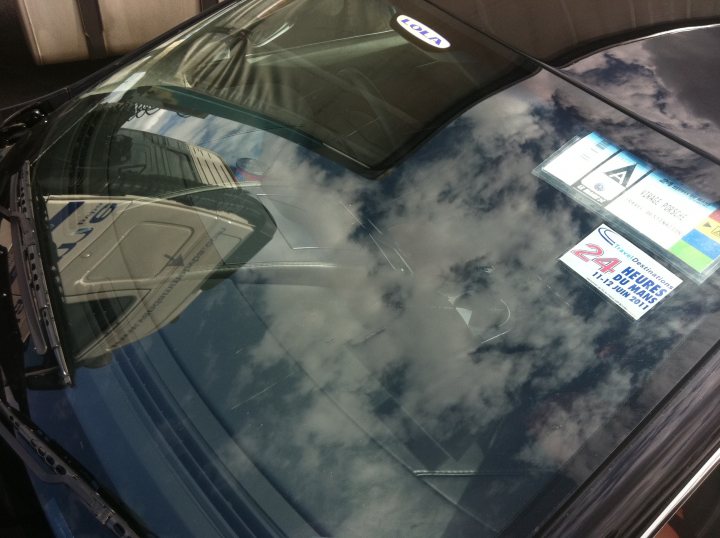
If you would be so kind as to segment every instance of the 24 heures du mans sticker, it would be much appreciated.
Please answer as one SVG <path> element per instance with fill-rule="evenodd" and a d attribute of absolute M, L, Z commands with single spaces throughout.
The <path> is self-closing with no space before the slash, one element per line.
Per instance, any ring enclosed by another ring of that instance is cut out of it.
<path fill-rule="evenodd" d="M 635 320 L 639 319 L 667 296 L 682 283 L 681 279 L 672 273 L 614 230 L 603 224 L 570 250 L 560 257 L 560 261 L 579 275 L 603 295 L 622 309 Z"/>

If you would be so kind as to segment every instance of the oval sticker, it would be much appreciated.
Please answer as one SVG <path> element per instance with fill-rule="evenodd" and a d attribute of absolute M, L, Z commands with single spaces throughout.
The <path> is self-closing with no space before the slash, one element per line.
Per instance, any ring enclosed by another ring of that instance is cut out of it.
<path fill-rule="evenodd" d="M 396 19 L 397 23 L 406 31 L 418 39 L 422 40 L 425 43 L 436 48 L 445 49 L 450 47 L 450 42 L 426 25 L 406 15 L 399 15 Z"/>

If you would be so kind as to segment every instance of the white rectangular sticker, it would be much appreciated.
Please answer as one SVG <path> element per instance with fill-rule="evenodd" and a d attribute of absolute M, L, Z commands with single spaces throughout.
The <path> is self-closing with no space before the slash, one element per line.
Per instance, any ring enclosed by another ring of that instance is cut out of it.
<path fill-rule="evenodd" d="M 594 169 L 620 150 L 620 149 L 596 133 L 592 133 L 571 143 L 556 153 L 542 165 L 543 171 L 569 185 L 573 184 L 586 174 Z"/>
<path fill-rule="evenodd" d="M 582 179 L 577 188 L 600 203 L 603 204 L 614 199 L 632 186 L 651 171 L 650 167 L 627 152 L 623 151 L 615 155 L 603 163 Z"/>
<path fill-rule="evenodd" d="M 639 319 L 682 283 L 681 279 L 666 269 L 640 249 L 619 234 L 603 224 L 561 257 L 560 261 L 582 277 L 602 294 L 625 311 L 635 320 Z"/>
<path fill-rule="evenodd" d="M 715 263 L 720 256 L 720 238 L 706 233 L 708 221 L 714 227 L 719 216 L 716 206 L 703 199 L 686 187 L 658 172 L 654 172 L 637 183 L 636 187 L 607 206 L 608 210 L 701 273 Z"/>

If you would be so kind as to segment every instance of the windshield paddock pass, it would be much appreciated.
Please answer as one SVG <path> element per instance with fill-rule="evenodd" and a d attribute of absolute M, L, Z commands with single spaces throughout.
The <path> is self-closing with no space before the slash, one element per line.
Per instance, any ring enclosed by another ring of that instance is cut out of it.
<path fill-rule="evenodd" d="M 597 133 L 593 132 L 585 136 L 574 138 L 535 169 L 533 173 L 589 209 L 611 220 L 620 221 L 634 231 L 641 243 L 647 243 L 653 251 L 671 262 L 681 272 L 692 280 L 701 283 L 720 266 L 720 207 L 682 183 L 638 158 Z"/>

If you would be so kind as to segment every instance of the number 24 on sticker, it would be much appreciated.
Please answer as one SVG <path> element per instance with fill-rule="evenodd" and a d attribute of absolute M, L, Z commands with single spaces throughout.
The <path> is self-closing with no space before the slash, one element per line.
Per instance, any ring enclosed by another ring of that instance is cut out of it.
<path fill-rule="evenodd" d="M 592 243 L 588 243 L 585 245 L 586 249 L 576 249 L 571 251 L 572 254 L 586 262 L 590 261 L 600 266 L 600 273 L 611 273 L 615 272 L 614 267 L 620 264 L 620 260 L 616 258 L 603 258 L 604 252 L 600 246 Z"/>

